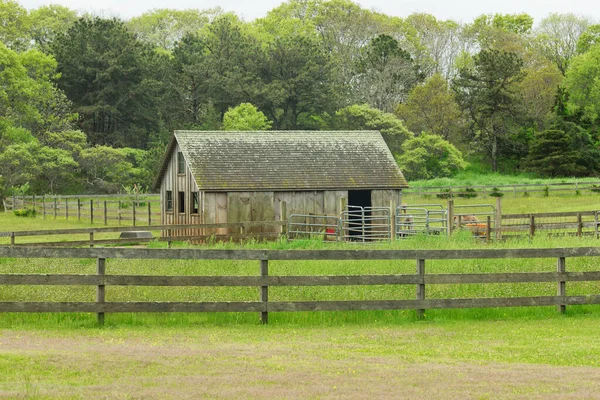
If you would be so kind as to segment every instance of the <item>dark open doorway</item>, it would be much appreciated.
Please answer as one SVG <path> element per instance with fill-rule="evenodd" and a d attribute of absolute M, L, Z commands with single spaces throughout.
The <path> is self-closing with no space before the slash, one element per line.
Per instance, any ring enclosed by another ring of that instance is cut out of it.
<path fill-rule="evenodd" d="M 350 206 L 371 207 L 372 203 L 371 202 L 371 190 L 355 190 L 351 191 L 348 191 L 348 205 Z"/>
<path fill-rule="evenodd" d="M 368 236 L 369 224 L 371 213 L 370 209 L 364 210 L 366 208 L 370 208 L 372 204 L 371 201 L 371 190 L 355 190 L 353 191 L 348 191 L 348 233 L 352 240 L 365 240 L 365 236 Z"/>

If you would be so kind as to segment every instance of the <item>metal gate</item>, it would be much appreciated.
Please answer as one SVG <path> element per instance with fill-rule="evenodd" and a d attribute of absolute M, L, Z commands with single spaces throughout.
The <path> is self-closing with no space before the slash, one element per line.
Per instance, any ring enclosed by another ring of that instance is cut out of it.
<path fill-rule="evenodd" d="M 483 239 L 487 239 L 487 218 L 489 215 L 491 224 L 490 228 L 494 227 L 496 211 L 494 205 L 484 204 L 477 204 L 473 205 L 454 205 L 454 219 L 453 223 L 457 229 L 464 228 L 469 229 L 474 237 Z"/>
<path fill-rule="evenodd" d="M 395 234 L 397 238 L 404 238 L 420 234 L 438 234 L 446 232 L 447 228 L 447 213 L 441 205 L 433 204 L 427 204 L 414 207 L 403 205 L 396 208 L 395 221 Z"/>
<path fill-rule="evenodd" d="M 387 207 L 373 207 L 347 206 L 345 210 L 341 213 L 341 240 L 366 242 L 373 241 L 392 240 L 391 229 L 391 208 Z"/>

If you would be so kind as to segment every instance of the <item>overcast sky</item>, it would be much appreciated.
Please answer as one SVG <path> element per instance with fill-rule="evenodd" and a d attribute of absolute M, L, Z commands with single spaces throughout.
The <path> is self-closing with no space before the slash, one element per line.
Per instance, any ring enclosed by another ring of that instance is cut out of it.
<path fill-rule="evenodd" d="M 452 19 L 456 21 L 469 22 L 479 15 L 485 13 L 527 13 L 534 17 L 536 22 L 551 13 L 571 13 L 592 17 L 596 22 L 600 21 L 600 1 L 596 0 L 506 0 L 500 1 L 478 0 L 361 0 L 356 2 L 365 8 L 372 9 L 390 15 L 403 17 L 415 12 L 425 12 L 433 15 L 439 19 Z M 147 11 L 158 8 L 169 8 L 182 9 L 191 8 L 204 9 L 219 6 L 225 10 L 234 12 L 248 21 L 264 16 L 269 11 L 281 4 L 282 0 L 248 0 L 244 1 L 222 0 L 115 0 L 18 0 L 20 4 L 29 9 L 53 3 L 64 5 L 72 9 L 82 11 L 92 11 L 107 16 L 118 16 L 125 19 L 140 15 Z"/>

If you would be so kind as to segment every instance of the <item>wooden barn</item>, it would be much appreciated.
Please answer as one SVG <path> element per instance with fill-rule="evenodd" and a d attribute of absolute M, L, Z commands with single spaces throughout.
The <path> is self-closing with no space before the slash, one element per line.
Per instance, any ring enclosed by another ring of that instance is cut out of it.
<path fill-rule="evenodd" d="M 248 132 L 200 131 L 175 131 L 162 162 L 159 173 L 153 188 L 161 193 L 161 224 L 200 224 L 282 220 L 293 214 L 338 216 L 346 206 L 376 207 L 395 207 L 401 204 L 401 192 L 407 183 L 380 133 L 376 131 L 270 131 Z M 282 227 L 256 228 L 253 232 L 280 233 Z M 201 233 L 224 235 L 231 234 L 226 228 Z M 196 234 L 188 231 L 179 233 L 185 236 Z"/>

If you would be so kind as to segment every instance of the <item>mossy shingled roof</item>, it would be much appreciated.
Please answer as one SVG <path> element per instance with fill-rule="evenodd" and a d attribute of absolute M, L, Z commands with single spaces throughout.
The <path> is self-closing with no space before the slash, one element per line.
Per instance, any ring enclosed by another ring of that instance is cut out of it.
<path fill-rule="evenodd" d="M 335 189 L 396 189 L 408 186 L 389 149 L 378 131 L 271 131 L 249 132 L 201 131 L 175 131 L 174 136 L 155 186 L 159 186 L 176 141 L 179 146 L 200 190 L 221 191 L 262 190 L 312 190 Z"/>

